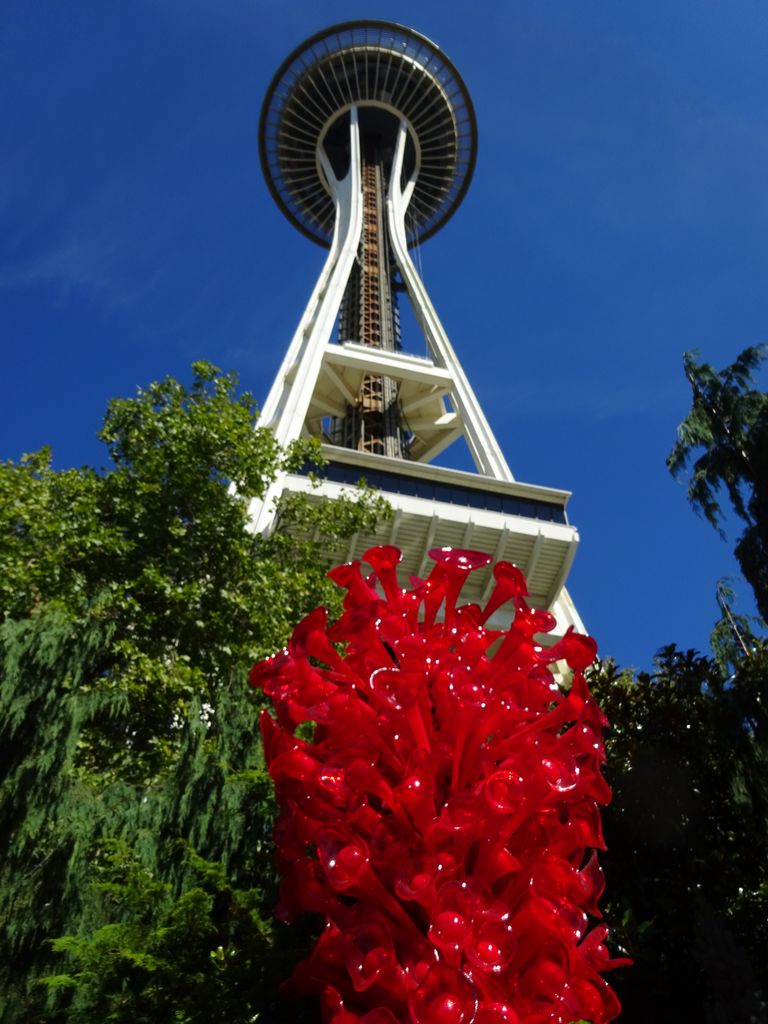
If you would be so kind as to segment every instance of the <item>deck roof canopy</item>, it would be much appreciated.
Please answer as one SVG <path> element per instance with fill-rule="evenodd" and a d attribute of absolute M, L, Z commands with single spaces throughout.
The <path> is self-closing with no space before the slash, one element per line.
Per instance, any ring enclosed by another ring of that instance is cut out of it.
<path fill-rule="evenodd" d="M 335 209 L 318 157 L 319 147 L 333 142 L 334 128 L 352 107 L 384 111 L 408 121 L 413 167 L 418 177 L 408 212 L 408 241 L 411 245 L 432 236 L 449 218 L 461 202 L 473 174 L 477 149 L 476 121 L 470 96 L 455 66 L 429 39 L 409 28 L 387 22 L 370 20 L 341 23 L 314 35 L 294 50 L 281 65 L 269 86 L 261 112 L 259 139 L 261 161 L 267 183 L 279 207 L 297 228 L 318 244 L 329 247 L 333 236 Z"/>

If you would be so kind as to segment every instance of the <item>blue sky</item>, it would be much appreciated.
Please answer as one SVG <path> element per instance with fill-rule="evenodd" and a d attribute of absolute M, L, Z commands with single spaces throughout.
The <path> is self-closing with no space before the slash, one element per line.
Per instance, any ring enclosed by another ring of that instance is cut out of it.
<path fill-rule="evenodd" d="M 104 461 L 95 437 L 107 400 L 167 374 L 187 377 L 190 362 L 203 357 L 240 373 L 243 384 L 263 399 L 322 263 L 323 253 L 297 233 L 275 208 L 259 172 L 256 131 L 261 98 L 277 65 L 305 36 L 338 20 L 386 16 L 412 26 L 434 39 L 458 66 L 475 101 L 480 139 L 477 172 L 462 208 L 421 252 L 425 282 L 518 480 L 573 490 L 569 514 L 582 535 L 570 589 L 602 652 L 643 668 L 667 641 L 705 649 L 715 617 L 714 586 L 718 577 L 737 573 L 730 547 L 687 507 L 683 487 L 670 479 L 663 462 L 691 400 L 681 369 L 682 351 L 695 347 L 718 368 L 768 335 L 768 6 L 761 0 L 567 0 L 486 2 L 278 3 L 271 0 L 77 0 L 4 0 L 0 19 L 0 320 L 4 369 L 0 418 L 0 458 L 11 458 L 51 443 L 58 467 Z"/>

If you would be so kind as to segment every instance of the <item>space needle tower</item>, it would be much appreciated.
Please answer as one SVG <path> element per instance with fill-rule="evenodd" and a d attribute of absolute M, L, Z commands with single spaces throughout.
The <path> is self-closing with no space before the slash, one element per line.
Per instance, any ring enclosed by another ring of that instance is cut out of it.
<path fill-rule="evenodd" d="M 327 461 L 318 490 L 304 473 L 284 473 L 250 511 L 253 529 L 266 533 L 273 527 L 278 501 L 286 491 L 335 497 L 364 477 L 391 503 L 395 516 L 375 533 L 357 535 L 345 550 L 328 552 L 330 558 L 352 559 L 377 542 L 397 544 L 403 551 L 403 571 L 420 576 L 431 566 L 428 550 L 444 546 L 477 548 L 517 564 L 527 575 L 532 598 L 555 613 L 560 631 L 582 624 L 564 586 L 579 540 L 566 515 L 568 491 L 516 482 L 421 280 L 410 251 L 437 233 L 457 210 L 469 186 L 477 154 L 477 127 L 471 98 L 456 68 L 434 43 L 412 29 L 383 21 L 356 21 L 335 25 L 310 37 L 285 59 L 268 87 L 261 114 L 259 140 L 262 169 L 273 198 L 290 222 L 308 239 L 327 250 L 326 260 L 262 410 L 260 425 L 270 427 L 283 446 L 300 437 L 318 438 Z M 473 461 L 474 473 L 450 468 L 433 460 L 463 436 Z M 472 574 L 463 594 L 469 600 L 483 601 L 493 586 L 490 570 Z M 415 338 L 402 335 L 399 310 L 406 300 L 412 306 Z"/>

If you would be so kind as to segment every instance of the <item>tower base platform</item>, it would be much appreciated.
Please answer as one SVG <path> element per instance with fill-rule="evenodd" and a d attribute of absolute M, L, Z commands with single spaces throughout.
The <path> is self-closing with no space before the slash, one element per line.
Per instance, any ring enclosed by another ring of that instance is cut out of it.
<path fill-rule="evenodd" d="M 571 493 L 514 481 L 501 481 L 431 464 L 422 464 L 325 445 L 322 452 L 328 461 L 317 484 L 303 474 L 286 474 L 281 493 L 300 492 L 312 499 L 333 498 L 352 491 L 361 478 L 377 489 L 393 508 L 394 516 L 371 533 L 360 533 L 328 554 L 333 564 L 358 558 L 371 546 L 384 543 L 399 546 L 404 554 L 399 570 L 404 577 L 426 575 L 433 564 L 428 554 L 431 548 L 448 546 L 481 550 L 491 555 L 494 562 L 502 559 L 516 564 L 527 576 L 531 605 L 549 609 L 557 619 L 557 629 L 551 636 L 553 640 L 571 626 L 584 633 L 584 626 L 564 586 L 579 542 L 578 531 L 567 522 L 566 506 Z M 491 593 L 493 579 L 490 568 L 472 573 L 461 592 L 463 601 L 483 604 Z"/>

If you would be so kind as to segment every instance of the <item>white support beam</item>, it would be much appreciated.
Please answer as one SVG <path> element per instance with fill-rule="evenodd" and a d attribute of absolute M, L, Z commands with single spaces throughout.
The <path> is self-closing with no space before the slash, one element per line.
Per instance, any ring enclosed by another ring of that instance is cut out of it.
<path fill-rule="evenodd" d="M 527 564 L 524 570 L 525 575 L 527 580 L 530 580 L 535 570 L 543 547 L 544 539 L 542 531 L 539 530 L 534 542 Z"/>
<path fill-rule="evenodd" d="M 324 415 L 339 416 L 343 416 L 346 410 L 344 404 L 338 401 L 334 402 L 328 395 L 314 394 L 310 403 L 309 410 L 314 409 L 319 410 Z M 308 413 L 308 419 L 310 418 Z"/>
<path fill-rule="evenodd" d="M 448 370 L 452 379 L 451 398 L 463 421 L 466 440 L 479 473 L 501 480 L 514 480 L 513 476 L 475 395 L 464 373 L 408 252 L 405 222 L 405 215 L 415 187 L 416 179 L 414 175 L 402 189 L 401 182 L 408 132 L 407 123 L 403 118 L 400 122 L 391 173 L 387 204 L 388 221 L 393 252 L 417 319 L 422 327 L 430 350 L 436 364 Z"/>
<path fill-rule="evenodd" d="M 357 401 L 357 397 L 346 385 L 342 378 L 336 372 L 327 359 L 323 359 L 322 372 L 330 380 L 333 385 L 343 396 L 350 405 L 354 405 Z"/>
<path fill-rule="evenodd" d="M 458 414 L 455 412 L 447 412 L 434 419 L 426 419 L 408 420 L 408 427 L 415 433 L 427 430 L 438 430 L 457 429 Z"/>
<path fill-rule="evenodd" d="M 462 436 L 462 429 L 459 425 L 449 432 L 441 435 L 435 440 L 433 444 L 417 457 L 416 461 L 422 463 L 429 463 L 451 444 Z"/>
<path fill-rule="evenodd" d="M 501 557 L 509 535 L 509 529 L 505 526 L 500 533 L 493 555 L 491 565 L 495 565 Z M 481 601 L 481 605 L 485 605 L 489 598 L 495 583 L 495 579 L 491 571 L 483 593 Z"/>
<path fill-rule="evenodd" d="M 578 535 L 574 531 L 574 535 L 570 540 L 565 557 L 563 560 L 560 571 L 551 588 L 547 597 L 548 607 L 552 605 L 558 598 L 572 566 L 578 546 L 579 540 Z"/>
<path fill-rule="evenodd" d="M 353 560 L 355 546 L 357 542 L 359 534 L 355 532 L 350 539 L 349 545 L 348 545 L 346 561 L 349 562 Z"/>
<path fill-rule="evenodd" d="M 323 149 L 318 149 L 318 156 L 335 204 L 336 213 L 333 240 L 327 260 L 262 411 L 260 424 L 272 427 L 276 439 L 282 446 L 302 435 L 309 405 L 316 388 L 324 351 L 331 335 L 356 255 L 362 228 L 363 199 L 361 150 L 357 106 L 350 109 L 350 166 L 343 179 L 337 178 Z M 249 517 L 254 532 L 267 533 L 272 527 L 276 500 L 282 491 L 285 474 L 280 474 L 262 499 L 254 499 L 249 505 Z"/>
<path fill-rule="evenodd" d="M 422 466 L 409 461 L 387 456 L 375 455 L 324 444 L 323 451 L 327 458 L 354 466 L 363 474 L 369 469 L 373 471 L 380 469 L 420 479 L 438 479 L 457 486 L 475 488 L 513 497 L 520 497 L 555 505 L 564 512 L 571 496 L 570 491 L 517 481 L 498 481 L 475 472 L 434 465 Z"/>
<path fill-rule="evenodd" d="M 339 345 L 334 344 L 326 346 L 323 357 L 325 362 L 333 366 L 348 368 L 367 374 L 377 372 L 401 381 L 414 381 L 421 384 L 441 386 L 449 389 L 452 384 L 452 377 L 449 371 L 423 360 L 419 360 L 382 349 L 352 344 Z"/>
<path fill-rule="evenodd" d="M 428 553 L 434 542 L 434 537 L 438 522 L 437 516 L 433 515 L 429 525 L 424 546 L 424 553 L 420 565 L 418 575 L 422 579 L 430 562 Z"/>
<path fill-rule="evenodd" d="M 402 508 L 397 508 L 393 517 L 390 529 L 387 544 L 394 546 L 396 543 L 397 535 L 402 518 Z"/>
<path fill-rule="evenodd" d="M 442 387 L 435 386 L 426 394 L 419 397 L 403 403 L 402 408 L 403 414 L 408 417 L 424 406 L 435 401 L 443 398 L 449 394 L 450 389 L 447 385 Z"/>
<path fill-rule="evenodd" d="M 469 549 L 474 526 L 471 516 L 467 521 L 462 540 L 462 549 Z"/>

